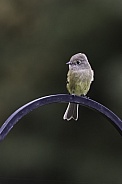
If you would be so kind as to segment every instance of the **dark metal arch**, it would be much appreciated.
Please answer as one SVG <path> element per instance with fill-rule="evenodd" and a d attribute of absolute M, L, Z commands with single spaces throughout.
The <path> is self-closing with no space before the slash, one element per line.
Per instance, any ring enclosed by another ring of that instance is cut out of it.
<path fill-rule="evenodd" d="M 86 97 L 81 96 L 77 96 L 65 94 L 56 94 L 58 95 L 53 95 L 47 96 L 40 98 L 39 98 L 28 103 L 21 107 L 8 117 L 8 118 L 1 127 L 0 130 L 0 140 L 3 140 L 16 123 L 24 116 L 33 110 L 41 106 L 53 103 L 65 103 L 70 102 L 77 103 L 79 104 L 87 107 L 97 111 L 99 112 L 109 120 L 115 127 L 119 132 L 122 136 L 122 121 L 119 117 L 106 107 L 99 103 L 93 100 Z"/>

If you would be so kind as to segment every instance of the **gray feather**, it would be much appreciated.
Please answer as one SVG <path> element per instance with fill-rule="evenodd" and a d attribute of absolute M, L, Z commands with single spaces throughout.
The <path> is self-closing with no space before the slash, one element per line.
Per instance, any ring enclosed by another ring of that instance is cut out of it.
<path fill-rule="evenodd" d="M 78 118 L 78 110 L 79 104 L 71 103 L 69 103 L 65 113 L 63 117 L 64 120 L 68 120 L 68 121 L 73 118 L 75 120 L 79 119 Z"/>

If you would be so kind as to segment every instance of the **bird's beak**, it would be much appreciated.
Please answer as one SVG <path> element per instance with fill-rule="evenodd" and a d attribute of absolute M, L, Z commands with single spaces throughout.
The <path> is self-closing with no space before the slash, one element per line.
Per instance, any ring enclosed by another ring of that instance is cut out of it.
<path fill-rule="evenodd" d="M 65 64 L 71 65 L 70 64 L 72 63 L 70 61 Z"/>

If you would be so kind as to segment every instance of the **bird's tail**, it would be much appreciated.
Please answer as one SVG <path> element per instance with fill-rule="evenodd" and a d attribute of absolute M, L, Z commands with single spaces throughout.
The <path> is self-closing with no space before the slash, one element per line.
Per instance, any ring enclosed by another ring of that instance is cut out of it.
<path fill-rule="evenodd" d="M 68 120 L 68 121 L 73 118 L 75 120 L 79 119 L 78 118 L 78 110 L 79 104 L 71 103 L 69 103 L 67 108 L 63 117 L 64 120 Z"/>

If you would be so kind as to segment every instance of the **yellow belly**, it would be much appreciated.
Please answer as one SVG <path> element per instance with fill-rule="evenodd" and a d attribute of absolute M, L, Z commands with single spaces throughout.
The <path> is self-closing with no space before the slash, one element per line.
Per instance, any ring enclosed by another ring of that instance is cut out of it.
<path fill-rule="evenodd" d="M 79 96 L 82 95 L 86 95 L 89 90 L 91 82 L 91 73 L 89 71 L 75 72 L 70 71 L 69 70 L 68 75 L 67 82 L 68 80 L 67 87 L 67 88 L 70 94 L 74 94 Z"/>

